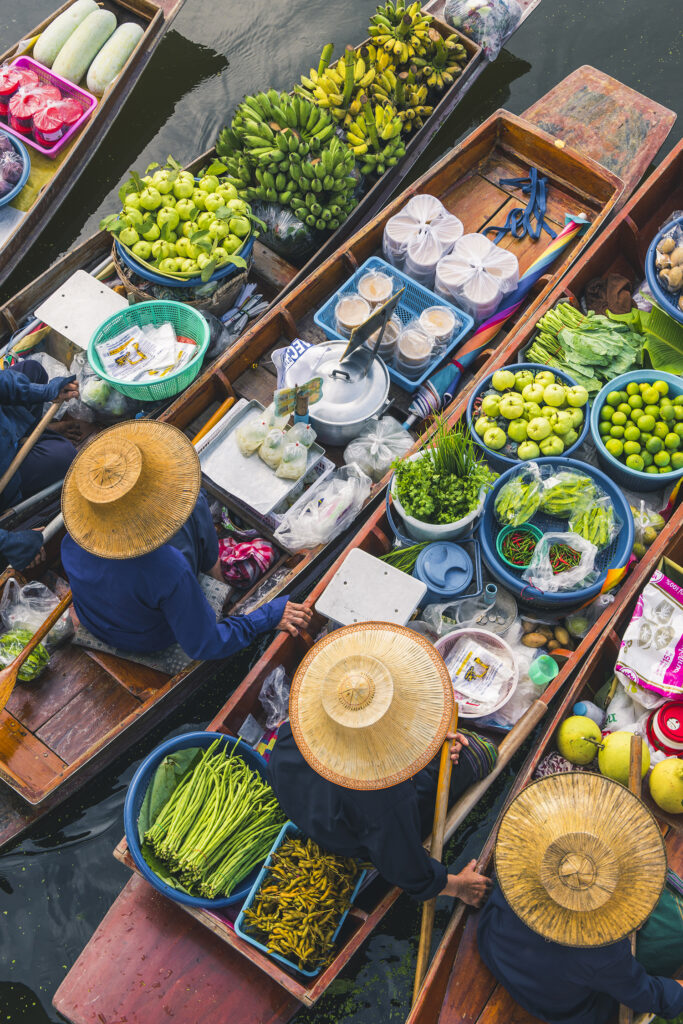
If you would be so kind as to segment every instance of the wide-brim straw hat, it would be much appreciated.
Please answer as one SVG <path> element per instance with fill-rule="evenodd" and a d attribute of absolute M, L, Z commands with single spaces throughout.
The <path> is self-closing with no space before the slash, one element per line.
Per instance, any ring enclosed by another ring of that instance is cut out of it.
<path fill-rule="evenodd" d="M 657 903 L 665 882 L 667 864 L 663 838 L 654 816 L 638 797 L 617 782 L 598 774 L 573 772 L 551 776 L 530 784 L 510 805 L 501 822 L 495 848 L 496 873 L 506 902 L 527 926 L 547 939 L 571 947 L 597 947 L 617 942 L 642 925 Z"/>
<path fill-rule="evenodd" d="M 148 420 L 122 422 L 100 433 L 79 453 L 66 474 L 62 492 L 62 511 L 66 528 L 73 539 L 88 552 L 105 558 L 122 559 L 138 557 L 155 550 L 171 539 L 189 517 L 196 503 L 201 484 L 201 469 L 197 454 L 190 440 L 177 428 L 169 424 Z"/>
<path fill-rule="evenodd" d="M 425 638 L 402 626 L 384 622 L 368 622 L 340 628 L 315 644 L 301 663 L 293 679 L 290 694 L 290 721 L 295 741 L 304 758 L 320 776 L 344 787 L 359 790 L 384 789 L 402 782 L 424 767 L 437 754 L 448 730 L 454 704 L 452 682 L 441 656 Z"/>

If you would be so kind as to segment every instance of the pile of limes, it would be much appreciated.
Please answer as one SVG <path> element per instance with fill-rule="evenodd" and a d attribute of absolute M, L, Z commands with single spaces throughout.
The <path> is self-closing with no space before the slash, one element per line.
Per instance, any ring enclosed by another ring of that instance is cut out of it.
<path fill-rule="evenodd" d="M 683 469 L 683 395 L 669 397 L 669 385 L 666 381 L 654 380 L 653 382 L 629 383 L 624 390 L 609 392 L 600 413 L 599 432 L 607 451 L 630 469 L 653 474 L 666 473 Z"/>

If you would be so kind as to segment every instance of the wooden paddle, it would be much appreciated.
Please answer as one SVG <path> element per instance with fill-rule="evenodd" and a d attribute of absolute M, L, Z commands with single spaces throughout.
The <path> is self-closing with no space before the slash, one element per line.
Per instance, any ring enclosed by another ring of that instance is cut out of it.
<path fill-rule="evenodd" d="M 11 478 L 23 463 L 32 448 L 54 417 L 61 404 L 61 401 L 55 401 L 50 406 L 47 411 L 24 442 L 7 469 L 0 479 L 0 494 L 2 494 Z"/>
<path fill-rule="evenodd" d="M 13 662 L 0 672 L 0 711 L 4 708 L 17 681 L 19 671 L 21 667 L 40 642 L 54 626 L 73 601 L 70 590 L 38 629 L 21 653 L 15 658 Z"/>
<path fill-rule="evenodd" d="M 642 789 L 642 738 L 634 734 L 631 738 L 629 772 L 629 790 L 639 798 L 641 797 Z M 619 1012 L 619 1024 L 633 1024 L 634 1018 L 633 1010 L 621 1004 Z M 636 931 L 630 934 L 631 951 L 635 956 L 636 944 Z"/>
<path fill-rule="evenodd" d="M 442 746 L 436 797 L 430 854 L 434 859 L 441 860 L 443 851 L 452 763 L 450 756 L 451 741 L 446 739 Z M 423 903 L 420 937 L 413 993 L 413 1006 L 417 999 L 428 967 L 435 913 L 436 897 Z M 458 706 L 456 702 L 449 730 L 450 734 L 456 732 L 458 723 Z"/>
<path fill-rule="evenodd" d="M 230 396 L 223 402 L 195 436 L 192 440 L 192 444 L 195 445 L 217 424 L 235 403 L 236 399 L 234 396 Z"/>

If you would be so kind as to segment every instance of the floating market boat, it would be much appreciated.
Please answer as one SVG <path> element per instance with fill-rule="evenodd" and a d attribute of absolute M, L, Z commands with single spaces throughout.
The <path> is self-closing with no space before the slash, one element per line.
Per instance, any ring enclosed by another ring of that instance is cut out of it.
<path fill-rule="evenodd" d="M 496 183 L 499 173 L 514 168 L 517 173 L 536 165 L 549 179 L 548 216 L 562 218 L 566 204 L 587 212 L 593 219 L 589 232 L 594 233 L 616 203 L 622 189 L 617 179 L 591 161 L 555 145 L 550 138 L 521 119 L 499 111 L 343 248 L 245 334 L 238 344 L 161 416 L 194 436 L 213 419 L 229 397 L 271 401 L 275 380 L 267 360 L 272 349 L 298 336 L 317 341 L 321 336 L 312 319 L 313 311 L 334 292 L 354 268 L 379 249 L 385 220 L 417 191 L 433 191 L 458 210 L 468 229 L 480 228 L 516 201 Z M 0 719 L 11 742 L 0 749 L 0 845 L 11 840 L 80 786 L 181 702 L 214 667 L 209 664 L 194 664 L 174 677 L 140 667 L 114 656 L 68 647 L 57 653 L 39 688 L 19 686 Z M 271 571 L 245 598 L 249 603 L 264 601 L 295 582 L 302 593 L 315 572 L 321 572 L 338 550 L 333 543 L 322 551 L 316 549 L 290 554 L 284 551 Z M 51 287 L 45 274 L 4 308 L 4 320 L 15 328 Z M 546 284 L 528 298 L 531 305 L 560 277 L 562 269 L 581 244 L 577 239 Z M 532 245 L 527 239 L 507 241 L 523 265 L 532 258 Z M 408 410 L 408 394 L 394 387 L 390 393 L 395 413 L 402 418 Z M 338 466 L 342 460 L 342 449 L 327 447 L 326 456 Z M 25 525 L 44 525 L 45 510 L 32 520 Z M 70 274 L 78 264 L 73 255 L 66 257 Z M 92 257 L 96 240 L 80 248 Z M 231 501 L 222 491 L 217 495 L 230 507 Z M 608 80 L 612 96 L 617 94 L 616 83 Z M 233 510 L 251 521 L 242 506 Z M 60 569 L 53 549 L 52 570 Z M 268 527 L 252 518 L 269 537 Z M 373 488 L 376 495 L 382 487 L 382 481 Z"/>
<path fill-rule="evenodd" d="M 89 118 L 52 156 L 30 147 L 31 170 L 25 185 L 9 205 L 0 207 L 0 284 L 25 255 L 60 205 L 102 142 L 114 119 L 133 89 L 168 28 L 185 0 L 111 0 L 106 9 L 115 15 L 119 24 L 132 22 L 144 31 L 121 70 L 97 102 Z M 0 56 L 0 65 L 13 63 L 18 58 L 30 58 L 36 40 L 73 2 L 69 0 Z"/>
<path fill-rule="evenodd" d="M 285 1021 L 322 994 L 323 987 L 356 951 L 397 897 L 396 890 L 368 890 L 368 903 L 361 901 L 355 915 L 350 917 L 333 965 L 309 986 L 256 957 L 252 947 L 243 948 L 225 919 L 200 912 L 190 921 L 185 910 L 162 898 L 136 875 L 128 883 L 54 997 L 56 1009 L 75 1024 L 89 1024 L 102 1011 L 118 1019 L 125 1016 L 130 1023 L 162 1021 L 169 1006 L 189 1019 L 199 1018 L 219 1024 L 228 1005 L 235 1022 Z M 683 513 L 679 508 L 665 527 L 573 653 L 565 661 L 557 677 L 501 743 L 499 766 L 503 767 L 512 751 L 545 717 L 552 700 L 553 717 L 544 737 L 552 735 L 558 707 L 565 708 L 576 698 L 584 675 L 580 666 L 612 661 L 621 622 L 628 622 L 635 598 L 662 555 L 683 559 L 680 537 Z M 616 268 L 628 269 L 636 280 L 642 279 L 644 254 L 655 228 L 681 203 L 683 145 L 679 144 L 612 224 L 536 310 L 535 318 L 547 311 L 559 297 L 578 295 L 588 280 Z M 292 672 L 312 642 L 311 638 L 278 636 L 208 728 L 234 734 L 249 713 L 259 713 L 258 694 L 266 675 L 280 664 Z M 424 987 L 411 1024 L 437 1021 L 461 932 L 460 919 L 453 919 Z M 393 538 L 384 508 L 378 508 L 307 598 L 313 608 L 345 557 L 356 548 L 377 555 L 389 550 Z M 503 345 L 491 365 L 509 362 L 534 334 L 531 319 Z M 492 778 L 487 777 L 452 807 L 449 817 L 450 834 L 487 788 Z M 475 986 L 466 967 L 461 975 L 474 1000 L 482 996 L 481 1009 L 492 990 L 486 978 Z M 540 755 L 535 747 L 519 778 L 526 780 Z M 112 956 L 117 960 L 116 980 L 103 991 L 102 979 L 111 970 Z M 139 988 L 140 971 L 149 982 L 153 977 L 160 985 L 151 996 L 149 985 Z M 452 409 L 452 419 L 463 415 L 465 403 L 461 398 Z M 123 843 L 115 855 L 133 867 Z M 502 1021 L 512 1019 L 503 1006 L 494 1019 Z M 681 864 L 681 850 L 676 847 L 674 866 Z M 312 633 L 322 624 L 318 618 L 311 626 Z M 480 1015 L 463 1020 L 484 1020 Z"/>

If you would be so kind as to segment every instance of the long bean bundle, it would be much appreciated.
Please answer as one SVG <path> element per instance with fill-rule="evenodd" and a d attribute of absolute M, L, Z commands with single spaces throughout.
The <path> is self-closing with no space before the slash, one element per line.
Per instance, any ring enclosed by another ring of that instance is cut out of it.
<path fill-rule="evenodd" d="M 224 748 L 216 750 L 221 741 L 217 739 L 203 754 L 196 766 L 185 775 L 144 836 L 145 841 L 185 890 L 194 895 L 211 898 L 230 895 L 241 880 L 266 857 L 285 819 L 270 786 L 235 753 L 236 744 L 228 754 Z"/>

